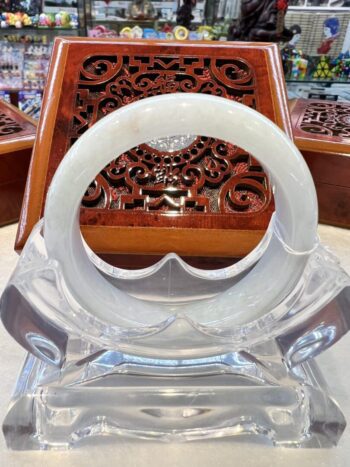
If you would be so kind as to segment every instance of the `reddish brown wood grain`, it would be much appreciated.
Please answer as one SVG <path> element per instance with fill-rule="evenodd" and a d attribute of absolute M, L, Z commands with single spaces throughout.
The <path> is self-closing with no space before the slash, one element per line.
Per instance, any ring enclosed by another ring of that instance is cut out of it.
<path fill-rule="evenodd" d="M 0 101 L 0 226 L 11 223 L 16 222 L 19 217 L 23 196 L 29 165 L 33 145 L 36 131 L 36 123 L 30 118 L 16 108 L 6 102 Z"/>
<path fill-rule="evenodd" d="M 319 206 L 319 218 L 320 222 L 343 227 L 350 227 L 350 107 L 349 103 L 299 99 L 291 103 L 290 107 L 295 143 L 301 151 L 309 167 L 315 182 Z"/>
<path fill-rule="evenodd" d="M 43 213 L 46 193 L 53 175 L 68 148 L 84 131 L 109 112 L 138 99 L 167 92 L 205 92 L 237 100 L 258 110 L 275 122 L 291 136 L 291 130 L 282 71 L 277 46 L 265 44 L 112 40 L 79 39 L 58 39 L 55 44 L 38 132 L 16 244 L 16 249 L 21 249 L 34 225 Z M 188 149 L 174 155 L 159 154 L 146 144 L 130 151 L 99 174 L 84 199 L 81 214 L 82 231 L 90 246 L 99 253 L 130 253 L 163 254 L 169 251 L 175 251 L 185 256 L 243 256 L 257 244 L 266 228 L 274 208 L 273 202 L 266 178 L 254 159 L 243 151 L 224 145 L 224 153 L 216 154 L 212 151 L 220 142 L 199 140 Z M 204 185 L 200 185 L 198 177 L 185 187 L 184 174 L 189 162 L 196 165 L 196 169 L 205 179 Z M 148 183 L 142 185 L 129 167 L 147 166 Z M 175 186 L 179 194 L 169 200 L 163 198 L 168 185 Z"/>

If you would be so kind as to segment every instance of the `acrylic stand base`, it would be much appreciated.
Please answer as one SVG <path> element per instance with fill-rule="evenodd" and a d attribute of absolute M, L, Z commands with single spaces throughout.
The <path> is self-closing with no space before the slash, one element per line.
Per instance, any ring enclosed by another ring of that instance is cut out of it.
<path fill-rule="evenodd" d="M 345 427 L 345 420 L 341 411 L 329 395 L 317 366 L 313 360 L 289 370 L 279 356 L 277 343 L 270 343 L 259 349 L 259 358 L 247 352 L 236 352 L 195 361 L 169 361 L 143 359 L 111 351 L 99 351 L 85 363 L 67 365 L 64 369 L 59 370 L 28 355 L 18 381 L 14 396 L 3 426 L 4 433 L 8 447 L 14 449 L 64 449 L 78 447 L 81 442 L 96 444 L 106 435 L 121 437 L 125 436 L 163 441 L 187 441 L 211 438 L 229 437 L 240 440 L 244 437 L 271 445 L 289 447 L 327 447 L 336 445 Z"/>

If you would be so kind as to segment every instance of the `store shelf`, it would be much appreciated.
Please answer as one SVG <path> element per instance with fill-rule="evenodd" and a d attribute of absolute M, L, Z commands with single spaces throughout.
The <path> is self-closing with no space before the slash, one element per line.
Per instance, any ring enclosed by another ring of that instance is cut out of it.
<path fill-rule="evenodd" d="M 167 24 L 176 25 L 176 21 L 169 19 L 160 18 L 140 20 L 134 19 L 100 19 L 92 18 L 86 20 L 87 24 L 112 24 L 114 25 L 121 24 L 124 26 L 128 24 L 140 25 L 145 24 L 151 25 L 156 23 L 159 24 Z M 191 21 L 191 25 L 197 26 L 203 24 L 203 22 L 195 21 Z"/>
<path fill-rule="evenodd" d="M 339 7 L 319 6 L 289 6 L 287 11 L 306 11 L 304 12 L 310 11 L 314 11 L 329 12 L 333 13 L 338 12 L 343 12 L 350 11 L 350 7 Z"/>
<path fill-rule="evenodd" d="M 314 84 L 330 85 L 337 84 L 350 84 L 350 80 L 344 80 L 336 79 L 330 80 L 332 79 L 327 80 L 319 79 L 308 78 L 302 79 L 288 79 L 287 77 L 286 82 L 289 83 L 293 83 Z"/>
<path fill-rule="evenodd" d="M 28 32 L 47 32 L 52 33 L 64 31 L 76 32 L 80 29 L 76 28 L 62 28 L 58 27 L 56 28 L 42 27 L 28 26 L 30 27 L 17 28 L 13 27 L 3 28 L 0 29 L 0 33 L 5 34 L 23 33 Z"/>
<path fill-rule="evenodd" d="M 125 23 L 142 24 L 154 24 L 155 22 L 162 23 L 167 23 L 172 22 L 171 20 L 167 20 L 162 18 L 158 19 L 159 18 L 139 20 L 130 18 L 130 19 L 123 18 L 117 19 L 110 18 L 112 19 L 105 18 L 101 19 L 94 18 L 87 20 L 87 22 L 99 23 L 102 24 L 106 23 L 113 24 Z"/>

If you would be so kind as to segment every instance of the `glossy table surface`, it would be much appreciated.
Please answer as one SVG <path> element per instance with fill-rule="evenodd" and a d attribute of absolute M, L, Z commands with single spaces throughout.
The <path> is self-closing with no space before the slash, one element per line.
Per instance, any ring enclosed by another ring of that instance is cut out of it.
<path fill-rule="evenodd" d="M 97 448 L 91 447 L 68 452 L 13 452 L 8 450 L 0 433 L 0 467 L 7 467 L 62 467 L 84 466 L 103 467 L 116 466 L 159 467 L 172 466 L 211 467 L 218 466 L 251 467 L 255 466 L 264 467 L 294 467 L 298 465 L 305 467 L 350 467 L 350 363 L 350 335 L 348 335 L 318 359 L 320 365 L 325 374 L 329 374 L 328 382 L 333 395 L 339 403 L 349 423 L 337 448 L 331 449 L 311 450 L 283 449 L 233 442 L 229 440 L 208 441 L 184 444 L 163 444 L 146 441 L 117 440 L 106 441 L 105 446 Z M 13 388 L 24 357 L 24 352 L 12 338 L 0 326 L 0 422 L 4 418 Z M 327 245 L 338 255 L 344 268 L 350 273 L 350 230 L 321 225 L 318 230 L 323 244 Z M 16 225 L 0 228 L 0 293 L 2 292 L 18 258 L 13 249 L 16 230 Z"/>

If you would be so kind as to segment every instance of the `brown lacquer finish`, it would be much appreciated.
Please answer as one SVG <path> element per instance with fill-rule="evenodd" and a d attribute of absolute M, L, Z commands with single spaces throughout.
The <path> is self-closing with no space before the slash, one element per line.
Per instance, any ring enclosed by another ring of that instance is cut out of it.
<path fill-rule="evenodd" d="M 36 122 L 12 105 L 0 100 L 0 155 L 25 149 L 32 148 L 34 142 L 36 130 Z"/>
<path fill-rule="evenodd" d="M 299 99 L 291 104 L 291 112 L 294 136 L 297 146 L 301 150 L 313 176 L 318 196 L 320 222 L 346 227 L 350 227 L 350 105 L 342 102 L 329 102 L 314 100 Z"/>
<path fill-rule="evenodd" d="M 14 222 L 18 220 L 20 212 L 30 159 L 36 131 L 36 126 L 35 122 L 10 104 L 0 101 L 0 226 Z"/>
<path fill-rule="evenodd" d="M 170 250 L 188 256 L 232 256 L 243 255 L 257 244 L 266 228 L 273 209 L 273 202 L 267 178 L 257 161 L 243 150 L 224 142 L 197 135 L 182 149 L 174 152 L 167 152 L 161 147 L 146 142 L 115 159 L 91 182 L 82 201 L 81 216 L 82 230 L 88 242 L 99 253 L 133 253 L 162 254 Z M 27 186 L 25 208 L 22 213 L 16 246 L 20 249 L 43 212 L 45 196 L 52 177 L 67 150 L 87 129 L 110 112 L 143 98 L 167 93 L 192 92 L 212 94 L 243 103 L 265 114 L 290 135 L 291 131 L 277 47 L 271 45 L 238 43 L 164 42 L 117 40 L 58 39 L 55 45 L 31 171 Z"/>

